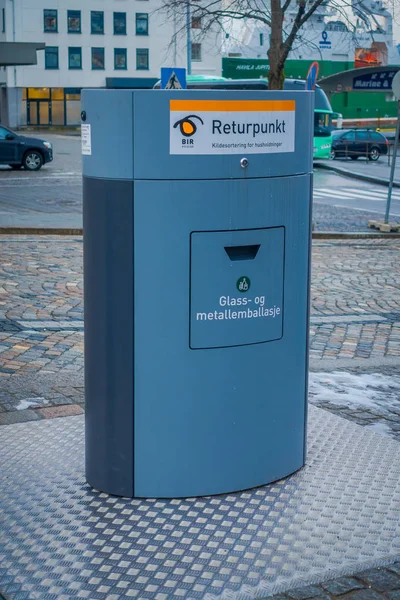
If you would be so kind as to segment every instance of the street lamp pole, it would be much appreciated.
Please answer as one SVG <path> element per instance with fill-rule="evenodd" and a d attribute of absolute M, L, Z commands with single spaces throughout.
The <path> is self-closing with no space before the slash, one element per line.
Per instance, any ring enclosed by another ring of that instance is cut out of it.
<path fill-rule="evenodd" d="M 384 223 L 387 224 L 389 223 L 389 216 L 391 201 L 393 185 L 395 170 L 397 154 L 398 147 L 399 143 L 400 129 L 400 101 L 398 98 L 397 103 L 397 122 L 393 153 L 393 157 L 391 165 L 388 194 L 387 199 L 386 209 Z"/>
<path fill-rule="evenodd" d="M 191 19 L 190 0 L 187 0 L 186 13 L 186 19 L 187 41 L 187 74 L 191 76 L 191 23 Z"/>

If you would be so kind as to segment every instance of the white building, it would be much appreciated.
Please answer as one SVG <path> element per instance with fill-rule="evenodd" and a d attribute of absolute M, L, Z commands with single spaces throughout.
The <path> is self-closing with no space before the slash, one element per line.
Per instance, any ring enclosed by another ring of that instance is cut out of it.
<path fill-rule="evenodd" d="M 186 33 L 180 30 L 180 25 L 168 21 L 158 10 L 161 0 L 0 0 L 0 41 L 45 42 L 46 50 L 38 52 L 38 66 L 18 67 L 8 67 L 0 70 L 0 121 L 12 127 L 28 125 L 75 125 L 80 123 L 80 96 L 82 88 L 123 87 L 151 88 L 160 76 L 160 67 L 165 66 L 186 67 Z M 205 37 L 199 35 L 199 20 L 192 19 L 192 74 L 221 75 L 220 39 L 218 34 L 209 34 Z"/>
<path fill-rule="evenodd" d="M 332 4 L 330 0 L 325 0 L 302 27 L 299 32 L 288 57 L 288 61 L 311 61 L 344 63 L 355 63 L 355 66 L 396 65 L 400 62 L 399 52 L 393 41 L 393 16 L 383 0 L 340 0 Z M 225 25 L 229 35 L 223 42 L 223 52 L 225 56 L 230 57 L 253 59 L 267 58 L 269 46 L 270 29 L 257 20 L 232 20 Z M 283 26 L 285 35 L 289 34 L 298 11 L 298 0 L 293 0 L 285 14 Z M 262 1 L 262 6 L 268 15 L 268 2 Z M 306 6 L 308 10 L 312 5 L 314 0 L 308 0 Z M 340 70 L 347 68 L 343 66 Z"/>

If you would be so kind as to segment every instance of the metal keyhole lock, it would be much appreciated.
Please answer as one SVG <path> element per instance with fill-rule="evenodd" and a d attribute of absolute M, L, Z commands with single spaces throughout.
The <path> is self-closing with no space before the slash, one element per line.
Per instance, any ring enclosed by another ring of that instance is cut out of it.
<path fill-rule="evenodd" d="M 244 169 L 246 169 L 249 163 L 248 159 L 246 158 L 242 158 L 240 161 L 240 166 Z"/>

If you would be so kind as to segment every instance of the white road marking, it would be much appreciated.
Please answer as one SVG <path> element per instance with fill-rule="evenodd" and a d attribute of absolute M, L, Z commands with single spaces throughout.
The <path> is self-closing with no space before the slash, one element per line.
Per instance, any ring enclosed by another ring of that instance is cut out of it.
<path fill-rule="evenodd" d="M 373 199 L 378 200 L 383 199 L 384 201 L 387 197 L 387 190 L 376 190 L 370 191 L 368 190 L 351 188 L 345 189 L 338 189 L 334 190 L 326 188 L 316 188 L 315 191 L 321 193 L 328 195 L 331 194 L 339 194 L 345 196 L 352 196 L 363 199 Z M 392 198 L 400 199 L 400 192 L 393 190 L 392 193 Z"/>

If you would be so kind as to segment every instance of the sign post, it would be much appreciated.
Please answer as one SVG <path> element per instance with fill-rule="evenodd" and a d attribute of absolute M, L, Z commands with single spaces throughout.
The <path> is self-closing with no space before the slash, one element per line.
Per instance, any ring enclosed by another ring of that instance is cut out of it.
<path fill-rule="evenodd" d="M 397 153 L 399 143 L 400 127 L 400 70 L 393 79 L 392 84 L 392 89 L 393 93 L 397 100 L 397 122 L 393 154 L 393 158 L 391 166 L 389 185 L 388 193 L 384 223 L 387 224 L 389 223 L 389 215 L 391 200 L 393 184 L 396 163 Z"/>
<path fill-rule="evenodd" d="M 319 69 L 319 65 L 318 62 L 314 62 L 310 65 L 306 78 L 305 90 L 315 90 L 315 87 L 318 76 Z"/>

